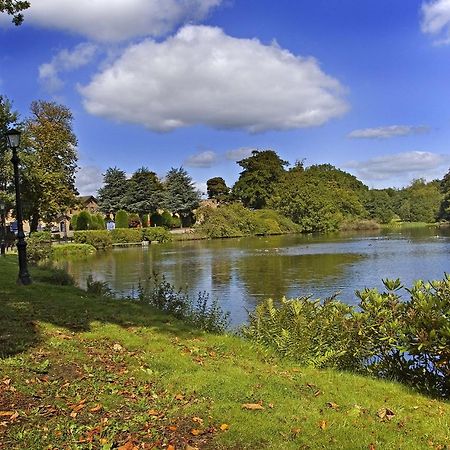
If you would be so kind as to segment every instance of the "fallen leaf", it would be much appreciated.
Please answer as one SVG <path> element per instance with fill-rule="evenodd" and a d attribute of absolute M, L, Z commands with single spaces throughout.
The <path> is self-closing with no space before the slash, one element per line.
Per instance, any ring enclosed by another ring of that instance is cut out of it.
<path fill-rule="evenodd" d="M 97 404 L 97 405 L 90 409 L 89 411 L 92 413 L 97 412 L 101 410 L 103 408 L 101 404 Z"/>
<path fill-rule="evenodd" d="M 264 408 L 261 404 L 257 403 L 245 403 L 247 404 L 242 404 L 242 409 L 253 410 L 264 410 Z"/>
<path fill-rule="evenodd" d="M 339 409 L 339 405 L 333 402 L 327 402 L 327 404 L 326 405 L 330 408 L 335 410 Z"/>
<path fill-rule="evenodd" d="M 173 426 L 168 426 L 168 429 L 171 431 L 175 431 L 177 430 L 177 426 L 171 425 Z"/>
<path fill-rule="evenodd" d="M 293 428 L 291 431 L 292 433 L 296 435 L 300 433 L 301 431 L 301 429 L 299 428 Z"/>
<path fill-rule="evenodd" d="M 175 450 L 175 446 L 171 444 L 170 443 L 167 447 L 167 450 Z"/>
<path fill-rule="evenodd" d="M 225 431 L 229 429 L 229 425 L 225 423 L 224 423 L 220 425 L 220 429 L 223 431 Z"/>
<path fill-rule="evenodd" d="M 194 436 L 197 436 L 202 434 L 203 432 L 201 430 L 197 429 L 192 429 L 190 433 Z"/>
<path fill-rule="evenodd" d="M 176 400 L 182 400 L 184 399 L 184 395 L 182 394 L 177 394 L 175 397 Z"/>
<path fill-rule="evenodd" d="M 376 448 L 374 444 L 372 443 L 370 443 L 368 449 L 371 450 L 376 450 Z"/>
<path fill-rule="evenodd" d="M 158 416 L 159 414 L 160 413 L 156 410 L 152 409 L 148 411 L 148 414 L 151 416 Z"/>
<path fill-rule="evenodd" d="M 188 444 L 187 444 L 185 448 L 185 450 L 200 450 L 196 447 L 193 447 Z"/>
<path fill-rule="evenodd" d="M 274 404 L 273 403 L 269 403 L 268 406 L 271 410 L 272 409 L 274 408 Z"/>
<path fill-rule="evenodd" d="M 382 420 L 391 420 L 395 415 L 395 413 L 391 410 L 387 408 L 382 408 L 377 411 L 377 416 Z"/>
<path fill-rule="evenodd" d="M 75 418 L 76 418 L 76 417 L 78 413 L 73 411 L 70 413 L 70 417 Z"/>
<path fill-rule="evenodd" d="M 14 415 L 14 411 L 0 411 L 0 417 L 3 417 L 10 416 Z"/>
<path fill-rule="evenodd" d="M 117 343 L 113 345 L 113 350 L 115 351 L 119 351 L 119 352 L 123 350 L 123 347 L 119 344 Z"/>
<path fill-rule="evenodd" d="M 13 421 L 19 417 L 19 413 L 17 411 L 11 416 L 10 417 L 10 421 Z"/>
<path fill-rule="evenodd" d="M 321 420 L 319 423 L 319 428 L 323 430 L 325 430 L 327 427 L 327 422 L 325 420 Z"/>
<path fill-rule="evenodd" d="M 132 441 L 127 441 L 125 444 L 119 447 L 118 446 L 118 450 L 138 450 L 138 447 L 135 446 Z"/>
<path fill-rule="evenodd" d="M 202 419 L 198 417 L 193 417 L 192 420 L 193 422 L 198 423 L 201 425 L 204 422 L 203 419 Z"/>

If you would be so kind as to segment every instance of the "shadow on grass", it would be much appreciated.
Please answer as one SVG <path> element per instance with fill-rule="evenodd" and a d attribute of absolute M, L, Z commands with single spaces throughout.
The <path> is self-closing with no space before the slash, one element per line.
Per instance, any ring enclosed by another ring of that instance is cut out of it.
<path fill-rule="evenodd" d="M 39 328 L 39 322 L 46 322 L 73 332 L 84 332 L 90 330 L 92 322 L 109 323 L 119 325 L 125 328 L 142 326 L 154 328 L 168 334 L 180 337 L 193 337 L 201 335 L 200 331 L 193 329 L 172 317 L 159 312 L 147 305 L 132 301 L 124 300 L 113 300 L 101 297 L 91 296 L 84 291 L 72 286 L 64 286 L 52 285 L 39 280 L 49 280 L 48 270 L 32 267 L 31 272 L 34 283 L 29 286 L 20 286 L 16 284 L 17 272 L 17 263 L 14 257 L 0 258 L 0 358 L 11 356 L 24 351 L 38 344 L 42 338 Z"/>

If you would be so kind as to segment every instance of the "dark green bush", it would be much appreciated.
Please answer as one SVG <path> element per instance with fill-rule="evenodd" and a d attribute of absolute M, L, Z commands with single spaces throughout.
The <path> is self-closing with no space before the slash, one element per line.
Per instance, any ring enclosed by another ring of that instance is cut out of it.
<path fill-rule="evenodd" d="M 131 228 L 127 229 L 117 228 L 109 232 L 111 236 L 113 244 L 120 243 L 136 243 L 142 241 L 142 232 L 140 228 Z"/>
<path fill-rule="evenodd" d="M 73 231 L 77 230 L 77 228 L 78 214 L 74 214 L 71 218 L 70 222 L 70 226 Z"/>
<path fill-rule="evenodd" d="M 151 242 L 152 241 L 157 241 L 161 243 L 163 243 L 171 241 L 171 235 L 165 228 L 161 227 L 152 227 L 150 228 L 142 228 L 142 232 L 143 240 Z"/>
<path fill-rule="evenodd" d="M 74 242 L 80 244 L 87 244 L 91 245 L 97 249 L 102 249 L 110 247 L 112 244 L 112 238 L 110 232 L 106 230 L 89 230 L 85 231 L 74 231 Z"/>
<path fill-rule="evenodd" d="M 91 255 L 96 252 L 96 248 L 89 244 L 61 244 L 53 246 L 53 253 L 52 255 L 53 259 L 61 259 L 69 257 L 86 257 Z"/>
<path fill-rule="evenodd" d="M 163 216 L 161 214 L 157 213 L 153 213 L 150 217 L 150 225 L 159 227 L 164 226 Z M 168 226 L 167 228 L 169 228 Z"/>
<path fill-rule="evenodd" d="M 116 213 L 115 218 L 115 223 L 116 229 L 119 228 L 128 228 L 128 214 L 127 212 L 123 210 L 120 210 Z"/>
<path fill-rule="evenodd" d="M 91 216 L 89 212 L 87 211 L 81 211 L 78 215 L 76 226 L 76 231 L 88 230 L 91 220 Z"/>

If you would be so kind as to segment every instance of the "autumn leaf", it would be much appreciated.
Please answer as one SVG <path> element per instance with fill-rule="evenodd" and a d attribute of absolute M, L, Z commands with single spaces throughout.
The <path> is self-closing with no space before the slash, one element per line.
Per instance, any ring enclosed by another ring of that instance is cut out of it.
<path fill-rule="evenodd" d="M 340 409 L 339 408 L 339 405 L 333 402 L 327 402 L 326 405 L 330 408 L 336 410 Z"/>
<path fill-rule="evenodd" d="M 173 425 L 172 426 L 168 426 L 168 429 L 171 431 L 176 431 L 178 427 Z"/>
<path fill-rule="evenodd" d="M 374 444 L 372 443 L 370 443 L 368 449 L 371 450 L 376 450 L 376 448 Z"/>
<path fill-rule="evenodd" d="M 395 415 L 395 413 L 391 410 L 386 408 L 382 408 L 377 411 L 377 416 L 382 420 L 391 420 Z"/>
<path fill-rule="evenodd" d="M 192 429 L 191 432 L 192 435 L 195 436 L 201 435 L 203 432 L 201 430 L 197 429 Z"/>
<path fill-rule="evenodd" d="M 96 406 L 92 407 L 89 411 L 92 413 L 97 412 L 101 410 L 103 408 L 101 404 L 97 404 Z"/>
<path fill-rule="evenodd" d="M 170 443 L 167 447 L 167 450 L 175 450 L 175 446 L 171 444 Z"/>
<path fill-rule="evenodd" d="M 300 433 L 301 431 L 301 429 L 299 428 L 294 428 L 290 431 L 295 435 L 296 435 Z"/>
<path fill-rule="evenodd" d="M 182 394 L 177 394 L 175 397 L 176 400 L 182 400 L 184 399 L 184 395 Z"/>
<path fill-rule="evenodd" d="M 225 423 L 224 423 L 220 425 L 220 429 L 223 431 L 225 431 L 229 429 L 229 425 Z"/>
<path fill-rule="evenodd" d="M 159 414 L 160 413 L 156 410 L 152 409 L 148 411 L 148 414 L 151 416 L 158 416 Z"/>
<path fill-rule="evenodd" d="M 245 403 L 247 404 L 242 404 L 242 409 L 253 410 L 264 410 L 264 408 L 261 404 L 257 403 Z"/>
<path fill-rule="evenodd" d="M 194 417 L 193 416 L 192 421 L 201 425 L 202 425 L 204 421 L 199 417 Z"/>
<path fill-rule="evenodd" d="M 131 441 L 128 441 L 123 445 L 119 447 L 118 446 L 118 450 L 138 450 L 138 447 L 134 445 L 133 441 L 129 440 Z"/>
<path fill-rule="evenodd" d="M 185 448 L 185 450 L 200 450 L 196 447 L 193 447 L 188 444 L 187 444 Z"/>
<path fill-rule="evenodd" d="M 325 420 L 321 420 L 319 423 L 319 428 L 323 430 L 325 430 L 327 427 L 327 422 Z"/>
<path fill-rule="evenodd" d="M 5 417 L 14 415 L 14 411 L 0 411 L 0 417 Z"/>

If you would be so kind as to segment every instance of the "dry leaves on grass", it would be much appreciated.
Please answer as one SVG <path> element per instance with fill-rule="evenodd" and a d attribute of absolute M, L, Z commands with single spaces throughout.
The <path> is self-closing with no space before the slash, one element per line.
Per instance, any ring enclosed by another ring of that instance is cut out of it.
<path fill-rule="evenodd" d="M 265 409 L 261 404 L 257 403 L 244 403 L 246 404 L 242 404 L 242 409 L 253 410 L 263 410 Z"/>
<path fill-rule="evenodd" d="M 377 411 L 377 416 L 383 421 L 387 420 L 390 421 L 395 415 L 395 413 L 391 410 L 387 408 L 382 408 Z"/>

